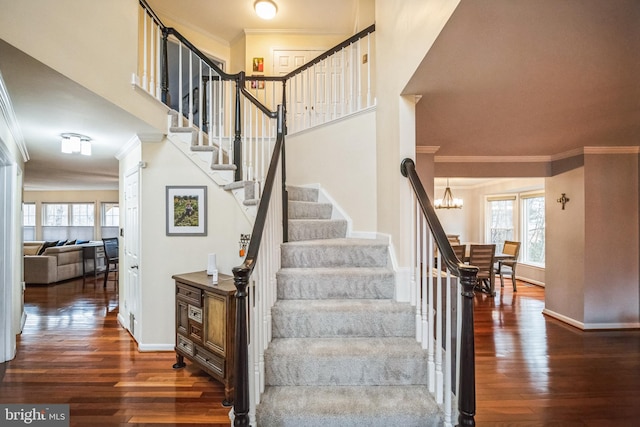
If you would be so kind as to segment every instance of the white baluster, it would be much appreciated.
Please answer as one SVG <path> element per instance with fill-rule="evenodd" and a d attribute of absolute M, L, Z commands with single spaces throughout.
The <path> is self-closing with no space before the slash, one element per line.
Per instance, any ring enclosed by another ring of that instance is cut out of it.
<path fill-rule="evenodd" d="M 435 342 L 434 335 L 435 331 L 434 324 L 434 308 L 433 304 L 434 298 L 434 274 L 432 274 L 434 246 L 431 234 L 429 237 L 429 259 L 430 273 L 428 276 L 429 285 L 427 294 L 428 302 L 428 323 L 427 327 L 428 333 L 428 383 L 430 393 L 435 393 L 435 385 L 436 387 L 435 378 Z"/>

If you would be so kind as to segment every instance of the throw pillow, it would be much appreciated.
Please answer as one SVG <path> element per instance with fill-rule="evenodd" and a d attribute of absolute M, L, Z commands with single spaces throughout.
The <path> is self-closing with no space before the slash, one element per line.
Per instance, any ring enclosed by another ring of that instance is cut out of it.
<path fill-rule="evenodd" d="M 74 245 L 76 244 L 76 240 L 75 239 L 73 240 L 66 241 L 68 242 L 64 245 Z"/>
<path fill-rule="evenodd" d="M 24 255 L 37 255 L 40 250 L 41 246 L 35 245 L 26 245 L 28 246 L 24 246 Z"/>
<path fill-rule="evenodd" d="M 37 255 L 42 255 L 44 252 L 48 247 L 52 247 L 57 245 L 58 241 L 45 241 L 45 242 L 41 247 Z"/>
<path fill-rule="evenodd" d="M 66 240 L 61 240 L 57 242 L 56 246 L 62 246 L 66 244 L 67 240 L 65 239 Z"/>
<path fill-rule="evenodd" d="M 89 243 L 89 240 L 82 240 L 78 239 L 76 242 L 77 245 Z"/>

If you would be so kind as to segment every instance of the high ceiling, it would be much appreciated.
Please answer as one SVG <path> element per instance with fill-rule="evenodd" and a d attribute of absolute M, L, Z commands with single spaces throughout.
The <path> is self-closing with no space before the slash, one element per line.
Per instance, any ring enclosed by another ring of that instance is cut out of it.
<path fill-rule="evenodd" d="M 418 145 L 439 146 L 438 156 L 460 156 L 552 155 L 583 146 L 640 146 L 640 0 L 547 0 L 525 1 L 503 0 L 461 0 L 459 6 L 406 88 L 405 93 L 422 95 L 416 109 Z M 26 166 L 25 189 L 117 188 L 117 161 L 113 156 L 133 133 L 143 131 L 144 125 L 128 114 L 0 40 L 0 70 L 7 84 L 31 159 Z M 280 14 L 271 21 L 261 21 L 252 13 L 253 0 L 147 0 L 159 15 L 230 43 L 246 29 L 344 33 L 352 33 L 356 17 L 357 0 L 276 0 Z M 67 131 L 86 133 L 95 139 L 94 154 L 91 159 L 59 155 L 58 134 Z M 117 129 L 110 123 L 121 123 Z"/>
<path fill-rule="evenodd" d="M 423 95 L 417 106 L 417 145 L 440 146 L 435 156 L 549 156 L 585 146 L 640 146 L 640 2 L 636 0 L 547 0 L 525 1 L 502 0 L 462 1 L 406 89 L 406 93 L 416 93 Z"/>

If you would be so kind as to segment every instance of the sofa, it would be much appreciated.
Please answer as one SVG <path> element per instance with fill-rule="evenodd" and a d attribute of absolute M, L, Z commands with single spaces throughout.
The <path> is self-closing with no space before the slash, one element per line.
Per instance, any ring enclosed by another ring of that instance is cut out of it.
<path fill-rule="evenodd" d="M 32 242 L 24 242 L 24 282 L 30 284 L 49 284 L 83 276 L 83 246 L 79 245 L 63 245 L 46 247 L 42 252 L 42 247 L 47 242 L 37 241 Z"/>

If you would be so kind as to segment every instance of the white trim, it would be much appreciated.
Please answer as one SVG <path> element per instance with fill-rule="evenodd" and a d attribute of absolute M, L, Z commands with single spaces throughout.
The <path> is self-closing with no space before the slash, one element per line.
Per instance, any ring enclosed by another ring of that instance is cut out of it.
<path fill-rule="evenodd" d="M 138 343 L 138 351 L 143 352 L 149 352 L 168 351 L 172 352 L 175 351 L 175 344 L 171 343 L 172 344 L 142 344 Z"/>
<path fill-rule="evenodd" d="M 584 323 L 547 309 L 546 307 L 542 312 L 542 313 L 549 316 L 575 327 L 582 330 L 604 330 L 627 329 L 640 329 L 640 322 L 620 323 Z"/>
<path fill-rule="evenodd" d="M 9 93 L 2 77 L 2 73 L 0 71 L 0 112 L 5 119 L 9 130 L 24 162 L 27 162 L 30 158 L 28 152 L 20 126 L 15 114 Z"/>
<path fill-rule="evenodd" d="M 440 148 L 440 146 L 426 146 L 416 145 L 416 149 L 415 150 L 416 154 L 435 154 Z"/>
<path fill-rule="evenodd" d="M 132 150 L 141 145 L 141 141 L 138 135 L 133 135 L 118 151 L 115 155 L 116 159 L 123 160 Z"/>
<path fill-rule="evenodd" d="M 434 156 L 434 162 L 439 163 L 526 163 L 549 162 L 552 158 L 549 156 Z"/>
<path fill-rule="evenodd" d="M 298 131 L 294 131 L 287 134 L 287 136 L 300 135 L 324 127 L 335 124 L 340 122 L 372 111 L 376 112 L 376 104 L 368 107 L 352 113 L 346 114 L 343 116 L 318 124 L 314 125 Z"/>
<path fill-rule="evenodd" d="M 640 146 L 612 146 L 610 147 L 584 147 L 584 154 L 640 154 Z"/>
<path fill-rule="evenodd" d="M 603 146 L 599 147 L 593 146 L 588 146 L 574 149 L 560 153 L 551 155 L 529 156 L 434 156 L 434 162 L 439 163 L 528 163 L 535 163 L 556 161 L 585 154 L 594 154 L 598 155 L 609 154 L 640 154 L 640 146 Z M 416 152 L 419 152 L 417 145 Z"/>
<path fill-rule="evenodd" d="M 538 281 L 530 278 L 524 277 L 518 275 L 517 274 L 516 279 L 526 283 L 545 288 L 546 286 L 545 282 Z M 519 266 L 522 263 L 518 263 Z"/>

